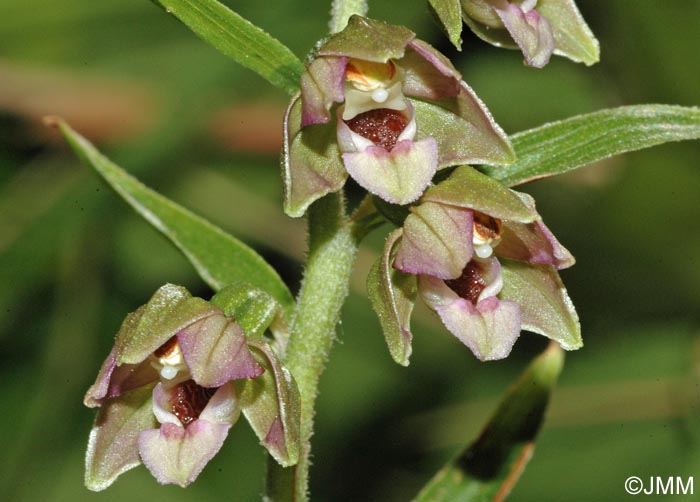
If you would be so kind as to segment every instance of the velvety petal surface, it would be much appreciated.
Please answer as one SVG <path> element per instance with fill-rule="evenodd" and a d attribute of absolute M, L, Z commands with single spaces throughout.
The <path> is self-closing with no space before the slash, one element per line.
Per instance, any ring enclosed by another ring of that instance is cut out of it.
<path fill-rule="evenodd" d="M 438 148 L 434 139 L 429 138 L 415 142 L 407 140 L 399 141 L 390 152 L 379 146 L 371 146 L 362 151 L 342 154 L 347 171 L 356 182 L 371 193 L 376 195 L 389 202 L 396 204 L 407 204 L 418 199 L 430 182 L 437 168 Z"/>
<path fill-rule="evenodd" d="M 236 322 L 225 317 L 222 311 L 220 313 L 194 323 L 179 332 L 177 336 L 186 363 L 196 383 L 205 387 L 218 387 L 231 380 L 243 378 L 255 378 L 262 374 L 263 370 L 253 357 L 248 347 L 246 335 Z"/>
<path fill-rule="evenodd" d="M 534 206 L 526 202 L 515 192 L 505 187 L 493 179 L 468 166 L 461 166 L 456 168 L 447 179 L 428 189 L 421 200 L 475 210 L 496 218 L 526 223 L 536 221 L 539 217 Z"/>
<path fill-rule="evenodd" d="M 411 208 L 411 213 L 404 222 L 403 234 L 394 263 L 394 267 L 406 273 L 429 275 L 443 279 L 453 279 L 459 277 L 472 255 L 472 236 L 473 214 L 470 210 L 433 202 L 424 202 L 419 205 Z"/>
<path fill-rule="evenodd" d="M 157 290 L 147 304 L 126 318 L 116 337 L 117 364 L 137 364 L 143 361 L 158 348 L 183 328 L 218 311 L 218 309 L 201 298 L 194 298 L 184 287 L 167 284 Z"/>
<path fill-rule="evenodd" d="M 419 291 L 426 304 L 438 314 L 446 328 L 472 351 L 477 358 L 482 361 L 503 359 L 508 356 L 520 333 L 520 314 L 518 304 L 510 301 L 502 301 L 493 296 L 480 300 L 476 306 L 457 295 L 441 280 L 430 276 L 420 276 L 419 281 Z"/>
<path fill-rule="evenodd" d="M 85 484 L 88 489 L 95 491 L 104 490 L 112 484 L 118 476 L 141 463 L 138 453 L 138 436 L 141 431 L 153 427 L 156 423 L 152 408 L 152 386 L 146 386 L 124 394 L 116 398 L 106 400 L 102 405 L 90 432 L 85 463 Z"/>
<path fill-rule="evenodd" d="M 331 37 L 321 48 L 318 53 L 321 56 L 345 56 L 367 61 L 382 62 L 403 57 L 406 45 L 416 37 L 414 33 L 404 27 L 389 24 L 382 21 L 365 18 L 354 14 L 350 19 L 345 29 Z"/>
<path fill-rule="evenodd" d="M 239 382 L 241 393 L 241 405 L 245 416 L 262 444 L 276 461 L 286 467 L 297 463 L 300 446 L 300 398 L 297 386 L 290 372 L 282 365 L 274 351 L 266 343 L 252 342 L 251 347 L 260 365 L 265 368 L 265 373 L 256 379 Z"/>
<path fill-rule="evenodd" d="M 291 217 L 299 217 L 303 215 L 310 204 L 328 193 L 334 192 L 342 188 L 347 178 L 347 173 L 342 161 L 336 138 L 336 126 L 332 121 L 327 124 L 313 125 L 301 128 L 301 101 L 298 96 L 291 103 L 286 114 L 284 124 L 284 144 L 282 161 L 284 196 L 284 212 Z"/>
<path fill-rule="evenodd" d="M 521 307 L 522 328 L 526 330 L 543 335 L 559 343 L 565 350 L 576 350 L 583 345 L 578 315 L 570 298 L 556 270 L 552 266 L 540 265 L 532 265 L 504 260 L 502 261 L 504 284 L 500 294 L 500 298 L 517 302 Z"/>
<path fill-rule="evenodd" d="M 191 423 L 186 429 L 181 426 L 170 423 L 165 423 L 158 429 L 152 429 L 141 432 L 138 439 L 138 449 L 144 464 L 160 484 L 175 484 L 185 487 L 195 480 L 209 461 L 221 448 L 231 426 L 227 424 L 216 424 L 200 419 Z"/>
<path fill-rule="evenodd" d="M 571 254 L 556 238 L 540 219 L 531 223 L 525 224 L 514 221 L 505 221 L 503 225 L 500 244 L 495 248 L 496 255 L 505 258 L 532 263 L 551 265 L 558 269 L 568 268 L 576 262 Z M 528 194 L 519 194 L 522 201 L 534 210 L 535 206 L 534 200 Z"/>
<path fill-rule="evenodd" d="M 547 18 L 540 15 L 535 9 L 524 12 L 517 4 L 506 2 L 503 8 L 497 7 L 495 9 L 506 28 L 523 53 L 527 65 L 540 68 L 544 67 L 548 62 L 554 50 L 554 37 L 551 25 Z"/>
<path fill-rule="evenodd" d="M 347 58 L 328 56 L 313 60 L 301 78 L 302 119 L 301 127 L 329 122 L 331 118 L 330 109 L 333 104 L 344 101 L 344 83 Z"/>
<path fill-rule="evenodd" d="M 392 358 L 399 364 L 408 366 L 410 356 L 412 352 L 412 334 L 410 328 L 410 319 L 417 295 L 417 277 L 411 274 L 407 274 L 395 269 L 392 265 L 396 252 L 396 247 L 401 238 L 402 230 L 397 228 L 387 239 L 382 254 L 377 260 L 369 272 L 367 279 L 367 285 L 368 295 L 373 308 L 377 315 Z"/>

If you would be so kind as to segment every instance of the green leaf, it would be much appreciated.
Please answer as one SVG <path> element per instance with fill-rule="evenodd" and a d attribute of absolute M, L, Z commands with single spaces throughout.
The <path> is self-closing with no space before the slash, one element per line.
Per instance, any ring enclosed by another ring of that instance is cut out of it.
<path fill-rule="evenodd" d="M 521 474 L 532 455 L 536 437 L 542 424 L 551 393 L 563 366 L 564 353 L 556 344 L 552 344 L 531 363 L 507 394 L 479 437 L 463 452 L 440 470 L 418 495 L 414 502 L 487 502 L 504 500 Z"/>
<path fill-rule="evenodd" d="M 623 153 L 642 149 L 668 142 L 700 138 L 700 108 L 665 105 L 637 105 L 605 110 L 566 119 L 516 134 L 511 138 L 517 155 L 517 161 L 507 167 L 485 168 L 485 172 L 507 186 L 513 186 L 537 179 L 565 173 L 574 169 Z"/>
<path fill-rule="evenodd" d="M 371 268 L 367 278 L 367 288 L 370 301 L 379 319 L 392 358 L 400 365 L 408 366 L 412 349 L 411 345 L 412 335 L 410 328 L 410 319 L 417 294 L 417 279 L 415 275 L 403 273 L 392 268 L 392 262 L 396 244 L 402 233 L 401 229 L 396 229 L 387 239 L 383 253 Z"/>
<path fill-rule="evenodd" d="M 297 463 L 300 449 L 300 431 L 301 405 L 299 391 L 295 381 L 291 374 L 280 362 L 276 354 L 267 344 L 259 342 L 250 342 L 250 347 L 257 361 L 266 370 L 262 375 L 254 379 L 239 381 L 239 386 L 243 413 L 263 445 L 274 459 L 282 466 L 287 467 Z"/>
<path fill-rule="evenodd" d="M 274 85 L 285 90 L 291 95 L 298 91 L 300 78 L 305 66 L 286 46 L 224 5 L 214 0 L 152 0 L 178 19 L 202 39 L 233 60 L 254 71 Z"/>
<path fill-rule="evenodd" d="M 501 299 L 514 301 L 520 305 L 521 313 L 521 325 L 523 329 L 540 334 L 557 342 L 566 350 L 576 350 L 583 346 L 578 316 L 565 288 L 555 268 L 549 265 L 538 265 L 501 259 L 503 279 L 503 287 L 499 295 Z"/>
<path fill-rule="evenodd" d="M 462 10 L 459 0 L 429 0 L 429 5 L 432 11 L 438 19 L 445 30 L 451 43 L 461 52 L 462 38 L 461 40 L 462 24 Z"/>
<path fill-rule="evenodd" d="M 110 486 L 119 475 L 141 464 L 138 451 L 138 435 L 142 430 L 154 428 L 157 424 L 152 407 L 152 394 L 153 384 L 124 394 L 116 398 L 108 400 L 101 407 L 90 433 L 86 457 L 85 485 L 89 490 L 100 491 Z"/>
<path fill-rule="evenodd" d="M 291 314 L 294 306 L 293 297 L 277 273 L 262 257 L 249 247 L 204 219 L 192 213 L 142 184 L 104 156 L 89 142 L 60 119 L 51 118 L 48 122 L 58 127 L 78 156 L 88 165 L 95 169 L 126 202 L 173 243 L 190 261 L 204 281 L 216 290 L 237 281 L 245 281 L 273 296 L 284 307 L 286 314 Z"/>

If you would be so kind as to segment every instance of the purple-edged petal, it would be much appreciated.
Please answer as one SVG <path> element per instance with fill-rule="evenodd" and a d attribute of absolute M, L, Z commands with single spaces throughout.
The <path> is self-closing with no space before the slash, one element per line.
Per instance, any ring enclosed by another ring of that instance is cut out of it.
<path fill-rule="evenodd" d="M 347 58 L 327 56 L 315 59 L 307 68 L 301 79 L 302 116 L 301 127 L 305 127 L 309 125 L 327 123 L 331 118 L 330 109 L 333 104 L 344 101 L 344 83 Z"/>
<path fill-rule="evenodd" d="M 473 249 L 472 240 L 473 212 L 469 210 L 432 202 L 425 202 L 410 209 L 411 213 L 404 222 L 402 239 L 394 263 L 394 267 L 406 273 L 429 275 L 443 279 L 453 279 L 459 277 L 472 256 Z"/>
<path fill-rule="evenodd" d="M 549 20 L 554 31 L 555 54 L 564 56 L 576 62 L 582 62 L 589 66 L 599 61 L 600 55 L 599 43 L 586 23 L 573 0 L 539 0 L 536 7 L 539 14 Z"/>
<path fill-rule="evenodd" d="M 547 19 L 539 14 L 535 9 L 524 12 L 517 4 L 507 2 L 504 7 L 495 7 L 496 12 L 506 28 L 523 53 L 526 63 L 530 66 L 541 68 L 547 64 L 554 50 L 554 36 L 551 24 Z"/>
<path fill-rule="evenodd" d="M 437 168 L 437 144 L 434 139 L 429 138 L 415 142 L 407 140 L 399 141 L 390 152 L 379 146 L 371 146 L 360 152 L 343 154 L 343 159 L 348 172 L 358 184 L 372 193 L 391 203 L 404 205 L 417 200 L 429 184 Z"/>
<path fill-rule="evenodd" d="M 496 255 L 504 258 L 527 262 L 554 266 L 558 269 L 568 268 L 575 263 L 575 259 L 567 249 L 559 243 L 557 239 L 541 220 L 537 220 L 531 223 L 525 224 L 512 221 L 504 221 L 501 236 L 501 242 L 494 249 Z M 529 195 L 519 193 L 521 200 L 534 210 L 535 206 L 534 200 Z"/>
<path fill-rule="evenodd" d="M 99 411 L 89 437 L 86 459 L 85 484 L 88 489 L 99 492 L 110 486 L 120 474 L 140 464 L 138 452 L 138 437 L 140 432 L 153 426 L 157 423 L 152 411 L 151 386 L 147 386 L 105 401 Z"/>
<path fill-rule="evenodd" d="M 428 99 L 454 98 L 460 93 L 460 87 L 461 75 L 447 58 L 427 43 L 420 40 L 413 40 L 408 45 L 409 49 L 399 63 L 404 72 L 403 90 L 406 95 Z"/>
<path fill-rule="evenodd" d="M 399 364 L 408 366 L 410 356 L 412 352 L 412 334 L 410 328 L 410 320 L 417 294 L 417 279 L 415 275 L 407 274 L 395 269 L 392 265 L 396 252 L 396 247 L 401 238 L 403 230 L 398 228 L 388 236 L 382 254 L 371 268 L 367 278 L 367 286 L 368 294 L 372 307 L 376 313 L 381 325 L 384 336 L 392 358 Z"/>
<path fill-rule="evenodd" d="M 345 29 L 331 37 L 319 50 L 319 56 L 345 56 L 367 61 L 382 62 L 403 57 L 406 45 L 416 37 L 414 33 L 404 27 L 392 25 L 382 21 L 365 18 L 354 14 L 350 19 Z"/>
<path fill-rule="evenodd" d="M 263 371 L 262 367 L 256 362 L 248 348 L 246 335 L 235 321 L 227 319 L 221 312 L 219 315 L 214 315 L 190 325 L 178 333 L 177 337 L 186 363 L 196 383 L 204 387 L 218 387 L 231 380 L 243 378 L 254 378 L 260 376 Z"/>
<path fill-rule="evenodd" d="M 327 194 L 341 189 L 348 177 L 342 161 L 336 138 L 335 124 L 320 124 L 301 128 L 301 101 L 298 96 L 291 103 L 285 116 L 284 127 L 284 144 L 282 164 L 284 189 L 284 212 L 291 217 L 299 217 L 303 215 L 310 204 Z"/>
<path fill-rule="evenodd" d="M 469 348 L 481 361 L 502 359 L 508 356 L 520 333 L 520 313 L 518 304 L 508 301 L 502 301 L 493 295 L 479 301 L 476 306 L 455 294 L 442 280 L 428 276 L 420 276 L 419 281 L 419 291 L 426 304 L 438 314 L 446 328 Z"/>
<path fill-rule="evenodd" d="M 95 382 L 88 390 L 84 398 L 84 404 L 88 407 L 97 407 L 101 405 L 104 399 L 116 397 L 124 393 L 158 380 L 158 374 L 154 368 L 147 363 L 142 363 L 134 365 L 128 364 L 120 366 L 116 366 L 116 347 L 114 347 L 103 364 Z"/>
<path fill-rule="evenodd" d="M 203 420 L 196 420 L 186 428 L 170 423 L 163 424 L 160 429 L 144 430 L 138 437 L 138 448 L 142 461 L 160 484 L 177 484 L 184 488 L 195 480 L 209 461 L 221 448 L 231 426 L 227 424 L 216 424 Z"/>

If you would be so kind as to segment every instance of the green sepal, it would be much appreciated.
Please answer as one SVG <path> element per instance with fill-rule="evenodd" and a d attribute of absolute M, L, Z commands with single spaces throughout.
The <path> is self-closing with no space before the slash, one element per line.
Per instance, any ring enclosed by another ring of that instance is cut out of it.
<path fill-rule="evenodd" d="M 183 329 L 202 319 L 218 313 L 219 309 L 203 299 L 194 297 L 183 287 L 170 284 L 166 284 L 157 290 L 148 302 L 133 313 L 128 315 L 117 334 L 115 343 L 117 350 L 117 365 L 128 364 L 137 364 L 143 361 L 159 347 Z"/>
<path fill-rule="evenodd" d="M 211 303 L 222 309 L 226 317 L 232 317 L 243 330 L 249 339 L 261 339 L 268 328 L 274 327 L 279 329 L 287 326 L 281 307 L 273 297 L 247 283 L 237 282 L 222 289 L 211 298 Z"/>
<path fill-rule="evenodd" d="M 285 128 L 286 134 L 282 159 L 282 176 L 284 187 L 284 210 L 287 215 L 293 217 L 301 217 L 312 203 L 327 194 L 340 190 L 344 185 L 348 175 L 345 169 L 337 143 L 335 117 L 327 124 L 310 125 L 301 129 L 301 101 L 298 95 L 290 104 L 285 119 Z"/>
<path fill-rule="evenodd" d="M 573 304 L 555 268 L 550 265 L 537 265 L 501 259 L 503 279 L 503 288 L 498 296 L 503 300 L 514 301 L 520 305 L 522 329 L 537 333 L 557 342 L 566 350 L 577 350 L 583 346 L 579 319 Z"/>
<path fill-rule="evenodd" d="M 420 202 L 433 202 L 472 209 L 501 219 L 527 223 L 537 220 L 539 217 L 535 209 L 525 204 L 517 194 L 493 179 L 468 166 L 460 166 L 453 171 L 449 178 L 428 189 L 422 198 Z"/>
<path fill-rule="evenodd" d="M 396 251 L 396 246 L 402 234 L 402 229 L 397 229 L 388 236 L 383 252 L 371 269 L 367 278 L 367 286 L 369 298 L 372 306 L 377 315 L 392 358 L 399 364 L 403 366 L 408 366 L 412 348 L 411 344 L 412 336 L 410 329 L 410 319 L 417 295 L 417 279 L 415 275 L 407 274 L 394 269 L 392 264 Z"/>
<path fill-rule="evenodd" d="M 101 491 L 110 486 L 119 475 L 141 464 L 138 448 L 138 438 L 140 431 L 157 427 L 157 421 L 153 412 L 152 399 L 152 390 L 156 383 L 123 394 L 118 397 L 106 400 L 102 405 L 97 415 L 89 436 L 85 462 L 85 486 L 92 491 Z"/>
<path fill-rule="evenodd" d="M 292 375 L 281 363 L 272 348 L 265 343 L 253 341 L 248 345 L 256 360 L 266 371 L 255 379 L 237 381 L 242 411 L 262 444 L 276 461 L 284 467 L 292 466 L 298 462 L 301 445 L 300 429 L 301 407 L 299 391 Z"/>
<path fill-rule="evenodd" d="M 400 59 L 404 54 L 406 46 L 416 36 L 413 32 L 404 27 L 389 24 L 385 22 L 362 17 L 357 15 L 353 15 L 344 29 L 331 37 L 320 49 L 318 55 L 345 56 L 362 60 L 378 62 L 386 62 L 390 59 Z"/>

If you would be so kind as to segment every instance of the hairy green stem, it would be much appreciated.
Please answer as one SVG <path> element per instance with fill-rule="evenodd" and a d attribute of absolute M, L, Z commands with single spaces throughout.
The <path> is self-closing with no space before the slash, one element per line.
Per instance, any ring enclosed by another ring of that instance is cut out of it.
<path fill-rule="evenodd" d="M 367 14 L 368 8 L 366 0 L 334 0 L 332 4 L 331 13 L 331 19 L 329 23 L 330 34 L 336 33 L 344 29 L 349 19 L 353 14 L 357 14 L 363 16 Z"/>
<path fill-rule="evenodd" d="M 318 383 L 334 341 L 342 307 L 349 290 L 349 281 L 360 235 L 346 218 L 343 195 L 339 193 L 329 195 L 314 203 L 309 210 L 309 251 L 303 283 L 298 297 L 297 310 L 286 354 L 285 364 L 296 380 L 301 396 L 301 429 L 302 449 L 299 462 L 295 467 L 283 469 L 270 458 L 268 463 L 267 499 L 276 502 L 302 502 L 308 500 L 308 481 L 311 445 L 310 441 L 313 433 L 314 405 L 318 390 Z"/>

